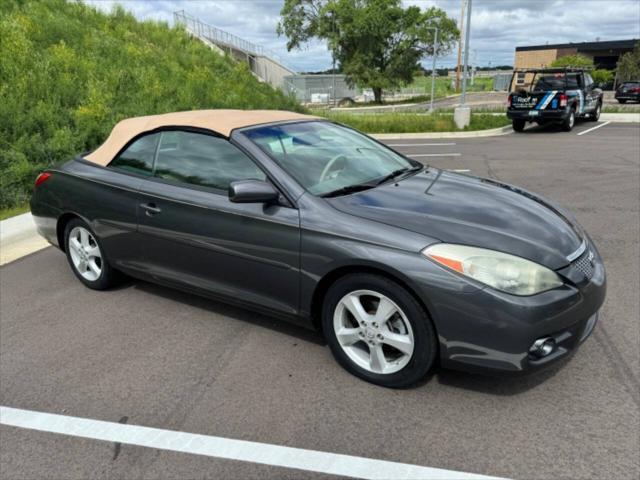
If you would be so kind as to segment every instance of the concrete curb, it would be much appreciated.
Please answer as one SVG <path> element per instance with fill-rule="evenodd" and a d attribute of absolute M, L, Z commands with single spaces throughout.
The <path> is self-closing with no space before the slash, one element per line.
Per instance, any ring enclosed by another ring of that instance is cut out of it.
<path fill-rule="evenodd" d="M 599 121 L 608 121 L 622 123 L 640 123 L 640 113 L 601 113 Z"/>
<path fill-rule="evenodd" d="M 379 140 L 394 139 L 429 139 L 452 138 L 469 138 L 488 137 L 504 135 L 514 133 L 511 125 L 508 126 L 492 129 L 473 131 L 451 132 L 435 132 L 413 133 L 394 133 L 372 134 L 367 134 L 371 137 Z"/>
<path fill-rule="evenodd" d="M 0 265 L 6 264 L 23 256 L 46 247 L 50 244 L 46 240 L 38 235 L 31 213 L 26 213 L 0 221 Z"/>

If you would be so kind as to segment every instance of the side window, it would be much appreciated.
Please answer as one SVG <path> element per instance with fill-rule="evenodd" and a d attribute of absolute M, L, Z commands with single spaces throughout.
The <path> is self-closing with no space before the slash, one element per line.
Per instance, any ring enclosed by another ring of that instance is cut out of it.
<path fill-rule="evenodd" d="M 592 77 L 588 73 L 584 75 L 585 83 L 585 88 L 587 88 L 591 86 L 594 83 Z"/>
<path fill-rule="evenodd" d="M 566 88 L 570 90 L 574 90 L 580 88 L 579 82 L 578 79 L 579 76 L 576 74 L 568 74 L 566 78 Z"/>
<path fill-rule="evenodd" d="M 266 180 L 266 176 L 252 160 L 225 139 L 203 134 L 180 131 L 162 132 L 160 142 L 154 175 L 165 180 L 224 190 L 228 188 L 230 183 L 237 180 L 250 179 Z"/>
<path fill-rule="evenodd" d="M 158 141 L 160 137 L 160 133 L 156 133 L 142 137 L 135 141 L 124 151 L 109 163 L 108 167 L 143 175 L 150 176 L 152 173 L 154 158 Z"/>

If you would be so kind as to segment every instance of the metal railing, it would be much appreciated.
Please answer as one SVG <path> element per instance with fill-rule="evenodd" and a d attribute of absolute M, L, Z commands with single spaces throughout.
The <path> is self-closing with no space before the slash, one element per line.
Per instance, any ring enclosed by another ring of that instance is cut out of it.
<path fill-rule="evenodd" d="M 249 41 L 210 25 L 195 18 L 182 10 L 174 12 L 174 20 L 176 24 L 183 25 L 188 31 L 194 35 L 208 40 L 220 46 L 224 46 L 241 51 L 254 56 L 263 56 L 268 58 L 281 65 L 292 72 L 298 71 L 285 62 L 281 56 L 274 51 Z"/>

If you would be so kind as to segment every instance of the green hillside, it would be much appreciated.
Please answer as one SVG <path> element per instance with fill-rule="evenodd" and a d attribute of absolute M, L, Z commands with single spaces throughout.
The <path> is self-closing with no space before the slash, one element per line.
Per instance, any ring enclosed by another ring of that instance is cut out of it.
<path fill-rule="evenodd" d="M 215 53 L 180 29 L 171 29 L 164 23 L 140 22 L 120 8 L 108 15 L 84 4 L 59 0 L 36 1 L 2 0 L 0 5 L 0 210 L 22 204 L 28 199 L 34 178 L 42 168 L 70 158 L 76 153 L 92 149 L 100 144 L 115 123 L 122 118 L 172 111 L 207 108 L 257 108 L 299 110 L 298 104 L 269 86 L 256 80 L 245 65 L 236 63 Z"/>

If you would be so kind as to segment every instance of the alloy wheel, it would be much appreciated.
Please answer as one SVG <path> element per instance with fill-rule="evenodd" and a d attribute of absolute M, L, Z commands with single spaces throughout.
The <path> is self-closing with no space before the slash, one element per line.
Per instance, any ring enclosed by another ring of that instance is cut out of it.
<path fill-rule="evenodd" d="M 68 246 L 71 259 L 74 267 L 79 274 L 87 280 L 92 282 L 97 280 L 102 273 L 103 265 L 102 255 L 99 247 L 93 235 L 85 228 L 81 226 L 76 226 L 70 231 L 68 239 Z"/>
<path fill-rule="evenodd" d="M 387 296 L 371 290 L 358 290 L 349 293 L 340 300 L 335 308 L 333 322 L 334 330 L 338 343 L 346 354 L 355 364 L 369 372 L 380 374 L 389 374 L 397 372 L 406 366 L 413 356 L 415 342 L 412 327 L 404 312 Z"/>

